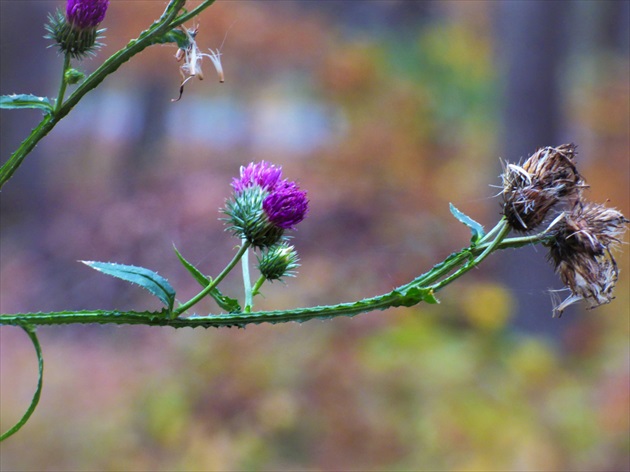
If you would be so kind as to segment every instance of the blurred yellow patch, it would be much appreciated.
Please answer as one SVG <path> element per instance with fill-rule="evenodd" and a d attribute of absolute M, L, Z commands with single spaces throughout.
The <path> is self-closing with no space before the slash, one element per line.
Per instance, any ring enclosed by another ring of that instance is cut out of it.
<path fill-rule="evenodd" d="M 510 318 L 513 306 L 513 300 L 509 291 L 505 288 L 497 284 L 486 283 L 488 284 L 476 284 L 468 288 L 464 294 L 462 300 L 462 309 L 465 316 L 472 325 L 477 328 L 486 331 L 495 331 L 503 327 Z"/>
<path fill-rule="evenodd" d="M 178 443 L 190 421 L 190 406 L 187 393 L 178 386 L 171 384 L 161 386 L 161 390 L 155 390 L 148 396 L 144 402 L 144 409 L 143 414 L 145 421 L 146 433 L 161 445 L 166 446 L 171 446 Z"/>
<path fill-rule="evenodd" d="M 559 375 L 555 352 L 546 344 L 542 341 L 537 339 L 527 339 L 515 346 L 514 350 L 510 354 L 507 360 L 507 364 L 511 372 L 521 378 L 524 384 L 530 385 L 539 386 L 551 378 Z"/>

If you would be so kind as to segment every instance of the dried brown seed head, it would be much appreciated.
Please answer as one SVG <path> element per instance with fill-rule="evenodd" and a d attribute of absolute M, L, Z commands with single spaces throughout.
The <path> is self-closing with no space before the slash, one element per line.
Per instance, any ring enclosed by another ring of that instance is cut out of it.
<path fill-rule="evenodd" d="M 519 231 L 528 231 L 533 229 L 543 222 L 549 211 L 553 207 L 561 200 L 578 199 L 580 191 L 585 185 L 574 163 L 576 146 L 572 144 L 565 144 L 557 147 L 546 147 L 540 149 L 527 159 L 522 166 L 511 164 L 507 164 L 503 177 L 503 212 L 510 226 Z"/>

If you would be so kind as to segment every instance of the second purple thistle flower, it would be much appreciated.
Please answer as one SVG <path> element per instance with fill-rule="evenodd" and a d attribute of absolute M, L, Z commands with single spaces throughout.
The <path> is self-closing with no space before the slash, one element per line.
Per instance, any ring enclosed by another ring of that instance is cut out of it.
<path fill-rule="evenodd" d="M 270 221 L 277 226 L 284 229 L 292 229 L 300 222 L 304 219 L 308 211 L 308 201 L 306 196 L 306 192 L 300 190 L 298 186 L 292 182 L 284 181 L 274 189 L 263 201 L 263 208 Z"/>

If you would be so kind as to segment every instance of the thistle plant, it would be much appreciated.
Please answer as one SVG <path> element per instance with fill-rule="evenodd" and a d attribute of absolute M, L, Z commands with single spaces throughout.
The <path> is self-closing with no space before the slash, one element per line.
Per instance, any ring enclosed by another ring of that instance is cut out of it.
<path fill-rule="evenodd" d="M 629 221 L 619 211 L 588 201 L 585 196 L 587 185 L 577 168 L 576 145 L 540 148 L 522 164 L 506 164 L 503 176 L 502 215 L 489 232 L 480 224 L 451 205 L 450 210 L 454 217 L 470 229 L 471 237 L 469 243 L 414 279 L 382 295 L 344 303 L 271 311 L 254 311 L 254 298 L 261 293 L 266 282 L 283 281 L 296 275 L 299 259 L 295 246 L 289 244 L 291 234 L 308 215 L 309 199 L 297 182 L 286 179 L 280 166 L 263 161 L 244 165 L 232 182 L 232 191 L 222 210 L 226 231 L 239 240 L 231 261 L 213 277 L 208 276 L 175 249 L 175 255 L 201 288 L 196 295 L 185 301 L 177 301 L 177 290 L 163 277 L 148 268 L 108 262 L 84 261 L 86 265 L 105 274 L 136 284 L 159 299 L 164 308 L 157 311 L 123 311 L 97 310 L 4 314 L 0 316 L 0 325 L 19 326 L 27 333 L 35 348 L 39 364 L 39 379 L 31 405 L 15 426 L 1 436 L 3 440 L 20 429 L 32 414 L 39 400 L 43 383 L 43 357 L 36 330 L 39 326 L 83 323 L 154 326 L 220 328 L 263 323 L 304 322 L 315 318 L 327 319 L 404 306 L 409 307 L 422 302 L 435 304 L 440 290 L 478 266 L 488 257 L 499 250 L 540 244 L 549 249 L 549 258 L 570 296 L 553 308 L 558 317 L 573 303 L 586 299 L 592 308 L 613 301 L 618 271 L 612 252 L 621 240 Z M 37 108 L 44 112 L 44 118 L 0 169 L 0 186 L 4 185 L 34 147 L 82 98 L 131 57 L 154 44 L 174 43 L 180 50 L 191 51 L 190 31 L 180 27 L 214 2 L 206 0 L 189 12 L 184 11 L 184 0 L 171 0 L 160 18 L 125 47 L 108 58 L 95 72 L 84 78 L 70 67 L 70 62 L 97 52 L 100 22 L 104 21 L 109 2 L 105 0 L 68 0 L 65 14 L 58 12 L 52 16 L 47 29 L 64 57 L 60 91 L 56 101 L 30 95 L 3 96 L 0 103 L 3 108 Z M 219 288 L 222 280 L 241 263 L 244 292 L 242 300 L 225 294 Z M 197 314 L 193 310 L 200 300 L 212 298 L 217 306 L 217 313 Z M 248 259 L 250 251 L 256 254 L 259 277 L 252 284 Z M 80 83 L 73 93 L 65 99 L 66 87 Z"/>

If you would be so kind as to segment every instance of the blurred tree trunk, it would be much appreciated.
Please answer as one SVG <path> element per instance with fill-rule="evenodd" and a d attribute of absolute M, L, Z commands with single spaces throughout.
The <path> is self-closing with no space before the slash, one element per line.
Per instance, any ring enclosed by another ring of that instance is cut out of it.
<path fill-rule="evenodd" d="M 164 158 L 164 140 L 167 133 L 167 118 L 168 108 L 171 103 L 167 98 L 169 90 L 166 81 L 158 76 L 145 83 L 139 92 L 140 98 L 138 105 L 140 110 L 138 128 L 140 132 L 131 139 L 130 149 L 125 149 L 124 154 L 118 160 L 122 167 L 119 171 L 120 176 L 118 182 L 120 186 L 118 190 L 130 195 L 134 193 L 137 186 L 143 183 L 149 170 L 153 167 L 158 166 Z"/>
<path fill-rule="evenodd" d="M 630 47 L 629 27 L 630 23 L 630 2 L 604 1 L 595 2 L 561 1 L 514 1 L 502 2 L 498 14 L 498 47 L 503 69 L 504 96 L 501 123 L 502 127 L 501 156 L 512 162 L 529 155 L 541 146 L 556 145 L 576 138 L 567 133 L 570 128 L 569 120 L 562 113 L 567 109 L 564 101 L 567 97 L 561 85 L 568 80 L 562 74 L 566 69 L 569 56 L 581 57 L 613 52 L 627 54 Z M 549 288 L 560 288 L 561 284 L 545 260 L 543 249 L 531 248 L 508 253 L 501 261 L 504 280 L 512 289 L 518 303 L 516 325 L 527 330 L 559 332 L 564 326 L 559 323 L 548 323 L 552 307 L 550 297 L 544 295 Z M 579 156 L 582 161 L 588 156 Z"/>
<path fill-rule="evenodd" d="M 6 2 L 2 1 L 0 5 L 0 42 L 3 46 L 0 63 L 0 94 L 23 93 L 30 93 L 41 96 L 49 96 L 55 92 L 46 88 L 50 81 L 46 75 L 54 73 L 61 74 L 62 60 L 55 51 L 46 49 L 47 44 L 42 38 L 45 32 L 43 26 L 47 14 L 55 5 L 51 2 L 27 1 Z M 7 226 L 25 220 L 37 226 L 46 213 L 45 177 L 42 173 L 41 161 L 45 153 L 40 145 L 33 150 L 3 189 L 0 200 L 0 212 L 3 230 L 7 230 Z M 35 110 L 1 110 L 0 115 L 0 163 L 4 163 L 42 118 L 42 114 Z M 27 230 L 23 233 L 27 237 L 33 237 L 39 232 Z M 59 68 L 53 67 L 56 62 Z"/>
<path fill-rule="evenodd" d="M 562 47 L 564 23 L 570 3 L 562 1 L 509 1 L 500 3 L 498 39 L 503 70 L 504 94 L 502 116 L 501 158 L 514 162 L 529 155 L 539 147 L 557 144 L 561 123 L 561 95 L 559 74 L 565 52 Z M 541 330 L 560 329 L 560 323 L 549 323 L 553 305 L 545 292 L 552 287 L 559 288 L 559 283 L 551 268 L 546 262 L 542 250 L 536 247 L 502 254 L 501 262 L 503 279 L 511 288 L 518 302 L 516 325 L 524 329 L 536 331 Z"/>

